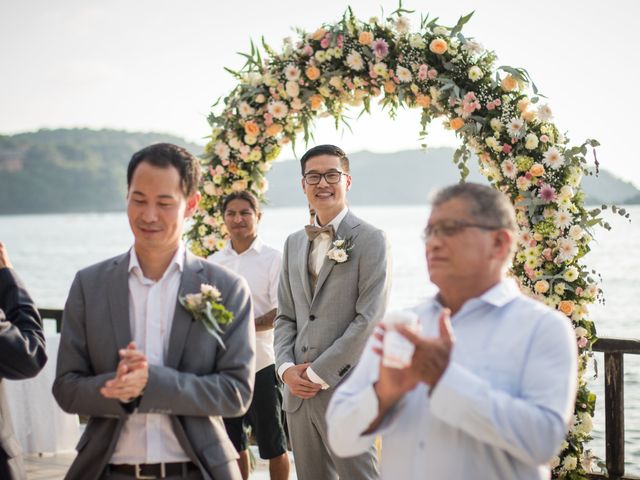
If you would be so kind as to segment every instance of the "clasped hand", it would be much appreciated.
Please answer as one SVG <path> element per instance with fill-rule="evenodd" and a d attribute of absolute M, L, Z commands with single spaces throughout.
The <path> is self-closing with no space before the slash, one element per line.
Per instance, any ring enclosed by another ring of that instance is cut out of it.
<path fill-rule="evenodd" d="M 147 359 L 144 353 L 137 349 L 135 342 L 130 342 L 127 348 L 119 350 L 120 361 L 116 370 L 116 376 L 112 379 L 107 381 L 99 391 L 105 398 L 116 399 L 123 403 L 127 403 L 140 396 L 147 384 L 149 371 Z"/>
<path fill-rule="evenodd" d="M 450 309 L 443 309 L 439 317 L 439 337 L 424 337 L 403 326 L 396 327 L 398 331 L 414 345 L 415 349 L 410 366 L 402 369 L 392 368 L 384 366 L 381 357 L 379 381 L 375 384 L 375 389 L 383 409 L 391 406 L 407 393 L 415 388 L 421 381 L 433 389 L 444 373 L 449 363 L 451 351 L 455 342 L 450 322 Z M 383 351 L 381 347 L 385 330 L 384 326 L 379 326 L 375 336 L 381 343 L 374 347 L 374 352 L 383 357 Z"/>
<path fill-rule="evenodd" d="M 313 382 L 309 378 L 306 371 L 311 363 L 305 363 L 290 367 L 283 373 L 282 378 L 283 382 L 288 386 L 292 394 L 303 399 L 308 399 L 314 397 L 321 389 L 321 385 Z"/>

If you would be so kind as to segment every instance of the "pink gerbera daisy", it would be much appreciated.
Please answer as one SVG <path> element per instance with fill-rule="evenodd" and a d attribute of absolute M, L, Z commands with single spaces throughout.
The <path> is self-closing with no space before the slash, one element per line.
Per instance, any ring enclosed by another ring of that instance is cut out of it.
<path fill-rule="evenodd" d="M 372 44 L 372 49 L 376 57 L 380 59 L 384 58 L 388 55 L 389 49 L 387 42 L 381 38 L 376 38 Z"/>
<path fill-rule="evenodd" d="M 557 197 L 555 189 L 551 186 L 547 184 L 543 184 L 545 185 L 542 185 L 539 191 L 539 197 L 547 203 L 554 201 Z"/>

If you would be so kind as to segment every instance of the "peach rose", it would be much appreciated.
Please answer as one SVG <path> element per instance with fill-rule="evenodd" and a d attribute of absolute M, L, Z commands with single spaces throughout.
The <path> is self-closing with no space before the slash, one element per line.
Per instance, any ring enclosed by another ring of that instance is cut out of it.
<path fill-rule="evenodd" d="M 569 316 L 573 313 L 575 306 L 574 302 L 570 300 L 564 300 L 559 302 L 558 309 L 559 310 L 566 315 Z"/>
<path fill-rule="evenodd" d="M 370 32 L 364 31 L 359 33 L 358 39 L 359 43 L 363 45 L 371 45 L 373 41 L 374 38 L 372 33 Z"/>
<path fill-rule="evenodd" d="M 517 106 L 518 110 L 522 113 L 526 111 L 529 107 L 530 103 L 529 99 L 525 97 L 521 99 L 517 102 Z"/>
<path fill-rule="evenodd" d="M 284 130 L 282 125 L 277 123 L 273 123 L 273 124 L 269 126 L 266 130 L 266 134 L 271 137 L 273 137 L 277 135 Z"/>
<path fill-rule="evenodd" d="M 323 96 L 316 94 L 312 96 L 311 96 L 309 100 L 310 100 L 311 109 L 313 110 L 317 110 L 321 107 L 324 102 Z"/>
<path fill-rule="evenodd" d="M 459 117 L 453 119 L 449 122 L 449 126 L 454 130 L 459 130 L 464 124 L 465 123 L 463 119 Z"/>
<path fill-rule="evenodd" d="M 526 121 L 528 122 L 532 122 L 536 119 L 537 115 L 535 111 L 533 110 L 527 110 L 521 114 L 521 118 Z"/>
<path fill-rule="evenodd" d="M 394 81 L 388 80 L 384 83 L 384 91 L 387 93 L 391 94 L 395 92 L 396 88 Z"/>
<path fill-rule="evenodd" d="M 501 88 L 506 92 L 510 92 L 514 90 L 518 87 L 518 83 L 516 79 L 511 75 L 507 75 L 501 82 Z"/>
<path fill-rule="evenodd" d="M 325 29 L 323 28 L 318 28 L 311 36 L 311 38 L 314 40 L 321 40 L 326 34 L 327 33 Z"/>
<path fill-rule="evenodd" d="M 416 104 L 422 107 L 423 108 L 427 108 L 430 106 L 431 102 L 431 97 L 428 95 L 423 95 L 421 94 L 416 97 Z"/>
<path fill-rule="evenodd" d="M 246 123 L 245 121 L 244 129 L 246 134 L 253 137 L 257 137 L 260 132 L 260 130 L 256 122 L 254 121 L 247 121 Z"/>
<path fill-rule="evenodd" d="M 536 282 L 534 286 L 534 290 L 538 293 L 544 294 L 548 291 L 550 287 L 549 283 L 545 280 L 540 280 Z"/>
<path fill-rule="evenodd" d="M 537 164 L 533 164 L 529 170 L 530 174 L 534 176 L 539 177 L 543 175 L 544 175 L 545 171 L 544 167 L 542 164 L 536 163 Z"/>
<path fill-rule="evenodd" d="M 438 54 L 443 54 L 447 51 L 448 47 L 446 41 L 442 39 L 436 38 L 430 42 L 429 48 L 431 52 Z"/>
<path fill-rule="evenodd" d="M 317 67 L 313 66 L 309 66 L 306 70 L 306 75 L 309 79 L 310 80 L 317 80 L 320 76 L 320 71 Z"/>

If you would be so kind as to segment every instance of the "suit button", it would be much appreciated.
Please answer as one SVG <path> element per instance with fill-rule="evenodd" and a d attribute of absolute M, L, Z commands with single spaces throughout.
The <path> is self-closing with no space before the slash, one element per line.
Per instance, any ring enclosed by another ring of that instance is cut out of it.
<path fill-rule="evenodd" d="M 316 316 L 312 314 L 312 315 L 309 316 L 309 320 L 312 321 L 314 321 L 316 318 Z"/>
<path fill-rule="evenodd" d="M 308 347 L 307 346 L 303 346 L 302 349 L 301 349 L 303 353 L 307 351 L 308 349 Z"/>

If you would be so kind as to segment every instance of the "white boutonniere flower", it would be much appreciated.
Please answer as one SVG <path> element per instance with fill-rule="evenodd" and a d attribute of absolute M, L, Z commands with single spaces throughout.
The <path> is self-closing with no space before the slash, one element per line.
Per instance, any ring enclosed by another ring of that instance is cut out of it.
<path fill-rule="evenodd" d="M 352 250 L 353 246 L 353 241 L 351 237 L 345 239 L 337 238 L 332 244 L 332 246 L 327 253 L 327 257 L 337 263 L 342 263 L 346 262 L 349 258 L 349 254 L 348 252 Z"/>
<path fill-rule="evenodd" d="M 214 286 L 207 284 L 201 284 L 199 293 L 188 294 L 179 298 L 180 304 L 190 313 L 194 320 L 200 321 L 209 333 L 216 339 L 223 349 L 226 349 L 221 336 L 224 332 L 221 326 L 228 326 L 233 320 L 233 314 L 221 303 L 222 297 L 220 291 Z"/>

